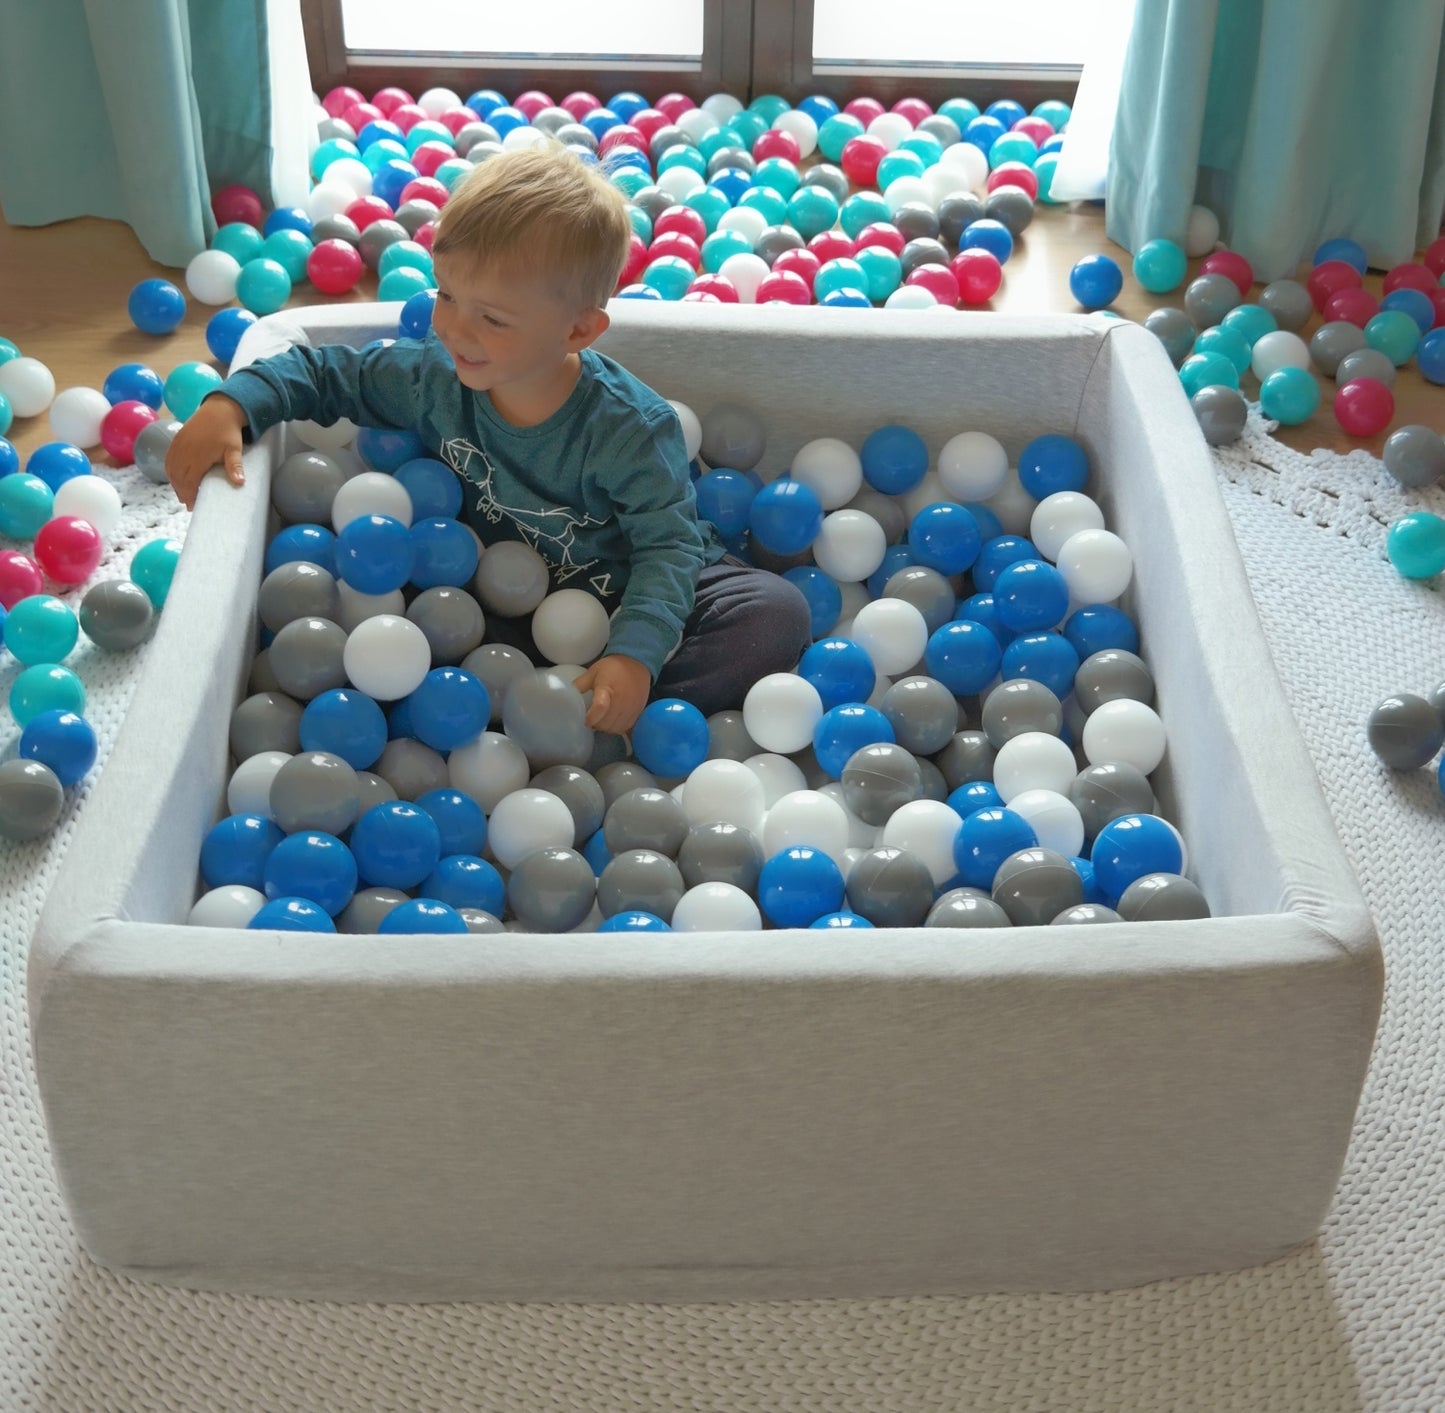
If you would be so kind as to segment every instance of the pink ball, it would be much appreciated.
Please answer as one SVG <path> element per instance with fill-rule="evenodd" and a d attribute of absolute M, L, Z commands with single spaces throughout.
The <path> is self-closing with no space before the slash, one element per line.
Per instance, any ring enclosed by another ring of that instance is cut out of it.
<path fill-rule="evenodd" d="M 1368 378 L 1356 378 L 1342 385 L 1334 395 L 1332 406 L 1335 417 L 1341 428 L 1354 437 L 1371 437 L 1382 431 L 1389 423 L 1394 413 L 1394 400 L 1390 389 L 1380 381 Z"/>
<path fill-rule="evenodd" d="M 1406 288 L 1415 289 L 1428 294 L 1432 293 L 1437 286 L 1437 277 L 1425 263 L 1405 262 L 1392 267 L 1384 276 L 1382 287 L 1386 295 L 1397 289 Z"/>
<path fill-rule="evenodd" d="M 1429 296 L 1435 311 L 1435 315 L 1432 327 L 1437 327 L 1445 326 L 1445 285 L 1433 291 Z"/>
<path fill-rule="evenodd" d="M 915 128 L 934 111 L 928 103 L 917 97 L 904 97 L 893 104 L 891 111 L 902 116 Z"/>
<path fill-rule="evenodd" d="M 948 268 L 941 264 L 925 263 L 915 268 L 906 278 L 905 285 L 919 286 L 928 290 L 940 304 L 956 308 L 960 298 L 960 288 L 958 280 Z"/>
<path fill-rule="evenodd" d="M 158 413 L 146 403 L 136 400 L 126 400 L 113 405 L 103 418 L 101 424 L 101 441 L 106 453 L 123 466 L 134 462 L 134 442 L 144 428 L 157 420 Z"/>
<path fill-rule="evenodd" d="M 364 97 L 360 91 L 351 86 L 338 86 L 330 90 L 322 100 L 322 106 L 330 117 L 335 118 L 343 117 L 345 113 L 353 104 L 364 101 Z"/>
<path fill-rule="evenodd" d="M 1322 313 L 1330 297 L 1341 290 L 1352 288 L 1357 289 L 1362 286 L 1362 276 L 1353 266 L 1342 260 L 1328 260 L 1314 266 L 1306 280 L 1306 287 L 1317 312 Z"/>
<path fill-rule="evenodd" d="M 886 111 L 880 101 L 868 96 L 861 96 L 850 101 L 845 107 L 843 111 L 861 121 L 865 128 Z"/>
<path fill-rule="evenodd" d="M 398 198 L 399 206 L 415 199 L 426 200 L 439 209 L 448 201 L 450 194 L 449 189 L 441 182 L 432 177 L 424 176 L 413 179 L 402 188 Z"/>
<path fill-rule="evenodd" d="M 840 164 L 845 174 L 854 185 L 860 187 L 872 187 L 876 181 L 878 167 L 889 151 L 882 140 L 865 133 L 851 138 L 845 143 L 841 153 Z"/>
<path fill-rule="evenodd" d="M 395 86 L 389 86 L 376 91 L 370 102 L 387 115 L 403 104 L 415 104 L 415 97 L 405 89 Z"/>
<path fill-rule="evenodd" d="M 865 226 L 859 233 L 855 241 L 855 249 L 859 250 L 873 246 L 880 246 L 899 256 L 905 247 L 906 241 L 901 231 L 889 222 L 873 222 Z"/>
<path fill-rule="evenodd" d="M 622 288 L 634 282 L 649 262 L 646 245 L 634 231 L 629 238 L 628 255 L 619 279 L 617 288 Z"/>
<path fill-rule="evenodd" d="M 752 155 L 756 161 L 760 162 L 770 157 L 783 158 L 796 164 L 801 160 L 801 150 L 798 141 L 792 134 L 780 129 L 770 129 L 763 132 L 753 144 Z"/>
<path fill-rule="evenodd" d="M 638 130 L 649 144 L 656 131 L 669 124 L 666 115 L 654 108 L 644 108 L 633 114 L 629 120 L 630 125 Z"/>
<path fill-rule="evenodd" d="M 739 293 L 731 281 L 722 275 L 705 273 L 697 276 L 690 284 L 684 297 L 708 295 L 719 302 L 735 304 L 740 303 Z"/>
<path fill-rule="evenodd" d="M 411 155 L 412 164 L 422 177 L 431 177 L 444 162 L 454 159 L 457 155 L 454 149 L 440 141 L 427 141 L 419 145 Z"/>
<path fill-rule="evenodd" d="M 43 592 L 44 576 L 40 567 L 31 557 L 15 550 L 0 550 L 0 604 L 7 612 L 23 599 Z"/>
<path fill-rule="evenodd" d="M 654 238 L 669 233 L 677 233 L 687 236 L 699 246 L 707 239 L 708 231 L 704 218 L 691 207 L 679 203 L 663 210 L 657 217 L 653 225 Z"/>
<path fill-rule="evenodd" d="M 466 125 L 480 121 L 479 115 L 473 110 L 464 105 L 447 109 L 439 115 L 438 119 L 455 137 Z"/>
<path fill-rule="evenodd" d="M 754 300 L 758 304 L 778 302 L 796 305 L 806 305 L 812 303 L 812 291 L 808 282 L 801 276 L 790 271 L 780 271 L 775 267 L 759 283 Z"/>
<path fill-rule="evenodd" d="M 1345 321 L 1356 325 L 1361 328 L 1379 312 L 1380 305 L 1377 297 L 1363 288 L 1344 288 L 1328 297 L 1322 312 L 1326 321 Z"/>
<path fill-rule="evenodd" d="M 1430 244 L 1423 253 L 1423 263 L 1438 279 L 1445 275 L 1445 234 Z"/>
<path fill-rule="evenodd" d="M 647 150 L 647 143 L 640 130 L 628 124 L 616 124 L 605 132 L 599 141 L 598 148 L 599 156 L 604 156 L 618 147 L 631 147 L 645 154 Z"/>
<path fill-rule="evenodd" d="M 548 94 L 539 90 L 528 90 L 518 95 L 511 106 L 523 113 L 529 123 L 543 110 L 556 105 Z"/>
<path fill-rule="evenodd" d="M 412 237 L 414 241 L 429 252 L 433 249 L 436 232 L 436 221 L 429 221 L 422 225 Z"/>
<path fill-rule="evenodd" d="M 388 116 L 391 121 L 397 124 L 405 135 L 416 123 L 427 119 L 427 114 L 417 103 L 397 105 Z"/>
<path fill-rule="evenodd" d="M 352 105 L 341 116 L 358 134 L 369 122 L 381 120 L 390 116 L 373 103 L 360 102 Z"/>
<path fill-rule="evenodd" d="M 89 521 L 73 516 L 57 516 L 45 523 L 37 534 L 34 543 L 35 559 L 48 576 L 58 583 L 72 585 L 84 582 L 96 569 L 104 553 L 104 542 L 98 530 Z"/>
<path fill-rule="evenodd" d="M 346 241 L 338 239 L 327 239 L 318 243 L 307 257 L 306 266 L 307 275 L 314 287 L 328 295 L 342 295 L 353 289 L 361 278 L 365 268 L 363 259 L 358 250 Z"/>
<path fill-rule="evenodd" d="M 595 94 L 585 91 L 576 91 L 563 98 L 558 106 L 564 109 L 578 122 L 589 113 L 602 106 L 600 99 Z"/>
<path fill-rule="evenodd" d="M 1201 263 L 1200 273 L 1221 273 L 1233 282 L 1239 290 L 1242 298 L 1248 299 L 1254 280 L 1253 270 L 1248 260 L 1236 252 L 1228 250 L 1219 250 L 1206 257 Z"/>
<path fill-rule="evenodd" d="M 654 106 L 665 114 L 669 122 L 676 123 L 681 114 L 692 110 L 696 105 L 693 99 L 683 93 L 671 92 L 659 98 Z"/>
<path fill-rule="evenodd" d="M 705 304 L 718 304 L 722 302 L 716 294 L 706 291 L 695 291 L 690 288 L 683 295 L 680 302 L 685 302 Z"/>
<path fill-rule="evenodd" d="M 987 303 L 997 291 L 1002 281 L 1001 264 L 993 253 L 981 248 L 971 248 L 960 251 L 953 258 L 949 267 L 957 282 L 961 301 L 966 306 L 977 306 Z"/>
<path fill-rule="evenodd" d="M 244 223 L 260 230 L 264 221 L 264 211 L 262 203 L 256 192 L 245 186 L 232 185 L 220 189 L 213 195 L 211 205 L 218 224 Z"/>
<path fill-rule="evenodd" d="M 1032 201 L 1037 199 L 1039 182 L 1036 173 L 1026 163 L 1015 161 L 1004 161 L 993 169 L 986 180 L 986 190 L 991 192 L 1002 186 L 1012 186 L 1020 188 L 1026 192 Z"/>
<path fill-rule="evenodd" d="M 808 242 L 807 249 L 814 254 L 821 264 L 833 259 L 844 258 L 851 258 L 856 249 L 855 242 L 843 231 L 837 228 L 821 232 Z"/>
<path fill-rule="evenodd" d="M 357 198 L 345 208 L 344 214 L 362 231 L 377 220 L 394 218 L 393 207 L 375 194 Z"/>
<path fill-rule="evenodd" d="M 648 248 L 648 263 L 664 256 L 677 256 L 685 260 L 695 271 L 701 268 L 701 253 L 698 244 L 690 237 L 679 232 L 665 232 L 655 238 Z"/>
<path fill-rule="evenodd" d="M 778 255 L 771 268 L 772 273 L 794 273 L 803 279 L 811 292 L 814 281 L 822 263 L 818 256 L 809 249 L 789 249 Z"/>
<path fill-rule="evenodd" d="M 1031 115 L 1018 120 L 1010 130 L 1027 135 L 1036 145 L 1041 147 L 1045 141 L 1056 133 L 1053 127 L 1046 119 Z"/>

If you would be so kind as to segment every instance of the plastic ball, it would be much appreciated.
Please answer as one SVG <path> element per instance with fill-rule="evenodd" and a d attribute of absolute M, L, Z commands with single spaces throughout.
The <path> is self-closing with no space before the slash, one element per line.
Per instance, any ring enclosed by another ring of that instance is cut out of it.
<path fill-rule="evenodd" d="M 48 709 L 30 717 L 23 725 L 18 750 L 20 759 L 37 761 L 49 767 L 64 788 L 78 784 L 94 765 L 99 750 L 94 730 L 86 720 L 75 712 L 61 709 Z"/>
<path fill-rule="evenodd" d="M 44 576 L 40 565 L 30 556 L 15 550 L 0 550 L 0 607 L 8 611 L 17 603 L 28 596 L 41 593 L 44 585 Z"/>
<path fill-rule="evenodd" d="M 1123 275 L 1117 263 L 1108 256 L 1095 254 L 1083 257 L 1072 267 L 1069 277 L 1070 291 L 1081 306 L 1089 312 L 1109 306 L 1122 290 Z"/>
<path fill-rule="evenodd" d="M 78 517 L 61 515 L 54 517 L 41 527 L 34 540 L 35 560 L 50 578 L 61 584 L 80 584 L 97 568 L 104 553 L 104 540 L 94 525 Z"/>
<path fill-rule="evenodd" d="M 371 885 L 405 889 L 418 887 L 435 868 L 440 857 L 440 833 L 430 815 L 414 804 L 402 800 L 372 806 L 362 813 L 351 829 L 350 844 L 360 879 Z"/>
<path fill-rule="evenodd" d="M 1367 739 L 1377 758 L 1390 769 L 1405 771 L 1417 769 L 1432 760 L 1445 742 L 1445 723 L 1432 703 L 1413 693 L 1398 693 L 1387 698 L 1374 708 L 1367 722 Z"/>
<path fill-rule="evenodd" d="M 1383 310 L 1365 323 L 1364 332 L 1368 345 L 1383 353 L 1398 367 L 1407 362 L 1415 353 L 1420 340 L 1419 324 L 1409 315 L 1399 310 Z"/>
<path fill-rule="evenodd" d="M 38 360 L 30 357 L 20 356 L 0 364 L 0 396 L 8 405 L 8 411 L 16 417 L 24 418 L 37 416 L 50 406 L 55 396 L 55 381 L 50 369 Z M 8 415 L 4 426 L 0 426 L 0 436 L 9 428 Z"/>
<path fill-rule="evenodd" d="M 787 477 L 782 477 L 763 488 L 753 499 L 748 512 L 748 526 L 752 536 L 765 548 L 779 555 L 795 554 L 809 546 L 822 528 L 823 507 L 816 493 L 810 486 Z"/>
<path fill-rule="evenodd" d="M 79 635 L 79 623 L 75 613 L 64 601 L 51 595 L 39 594 L 23 599 L 10 609 L 0 630 L 4 645 L 17 660 L 27 665 L 62 663 L 75 646 Z"/>
<path fill-rule="evenodd" d="M 237 282 L 236 296 L 244 307 L 258 316 L 274 313 L 283 308 L 292 295 L 293 282 L 285 267 L 270 257 L 259 257 L 242 266 Z"/>
<path fill-rule="evenodd" d="M 1392 565 L 1402 577 L 1417 580 L 1431 579 L 1445 570 L 1445 519 L 1426 511 L 1416 511 L 1403 516 L 1391 525 L 1386 538 L 1386 553 Z"/>
<path fill-rule="evenodd" d="M 32 539 L 54 512 L 55 494 L 44 480 L 31 473 L 11 473 L 0 477 L 0 534 L 15 539 Z"/>
<path fill-rule="evenodd" d="M 1187 272 L 1187 257 L 1184 250 L 1174 242 L 1163 238 L 1146 241 L 1134 254 L 1132 268 L 1134 276 L 1145 289 L 1152 293 L 1166 293 L 1175 289 L 1182 283 Z"/>
<path fill-rule="evenodd" d="M 393 614 L 380 614 L 359 623 L 347 637 L 343 661 L 347 677 L 357 689 L 379 701 L 394 701 L 409 695 L 420 685 L 431 665 L 430 647 L 421 629 L 407 619 Z"/>
<path fill-rule="evenodd" d="M 185 280 L 188 291 L 202 304 L 217 306 L 228 304 L 235 296 L 236 284 L 241 267 L 237 260 L 223 250 L 209 249 L 194 256 L 185 269 Z"/>
<path fill-rule="evenodd" d="M 104 417 L 101 426 L 101 442 L 107 454 L 121 464 L 130 464 L 134 459 L 136 439 L 147 427 L 157 420 L 157 413 L 146 403 L 135 400 L 117 402 Z"/>
<path fill-rule="evenodd" d="M 777 927 L 807 927 L 818 918 L 839 908 L 844 898 L 844 880 L 838 865 L 827 854 L 806 846 L 795 846 L 781 851 L 764 861 L 758 882 L 758 900 L 762 913 Z"/>
<path fill-rule="evenodd" d="M 1133 560 L 1127 546 L 1118 536 L 1107 530 L 1083 530 L 1070 537 L 1060 548 L 1055 566 L 1063 576 L 1075 601 L 1090 604 L 1109 603 L 1120 596 L 1132 578 Z"/>
<path fill-rule="evenodd" d="M 923 659 L 929 636 L 926 622 L 921 612 L 910 603 L 896 599 L 880 599 L 864 605 L 855 616 L 850 636 L 869 656 L 878 672 L 891 676 L 908 670 Z"/>
<path fill-rule="evenodd" d="M 1094 867 L 1096 881 L 1106 903 L 1114 907 L 1131 883 L 1143 876 L 1159 872 L 1178 873 L 1183 863 L 1182 850 L 1176 831 L 1164 820 L 1152 814 L 1129 814 L 1111 821 L 1100 830 L 1091 848 L 1089 858 Z"/>
<path fill-rule="evenodd" d="M 179 288 L 168 280 L 148 279 L 137 284 L 128 296 L 127 309 L 132 323 L 142 332 L 158 336 L 172 333 L 184 319 L 186 308 L 185 297 Z"/>
<path fill-rule="evenodd" d="M 1091 764 L 1114 762 L 1131 765 L 1147 776 L 1158 766 L 1164 755 L 1167 743 L 1165 728 L 1157 713 L 1144 703 L 1128 699 L 1119 699 L 1101 704 L 1088 717 L 1082 734 L 1081 745 L 1085 756 Z"/>
<path fill-rule="evenodd" d="M 1412 488 L 1422 488 L 1433 484 L 1445 476 L 1445 439 L 1431 428 L 1420 424 L 1412 424 L 1397 429 L 1386 441 L 1382 456 L 1386 469 L 1400 485 Z M 0 499 L 4 496 L 5 481 L 0 478 Z"/>
<path fill-rule="evenodd" d="M 1220 228 L 1217 216 L 1208 208 L 1201 205 L 1193 205 L 1189 214 L 1184 245 L 1187 253 L 1192 259 L 1205 255 L 1213 249 L 1219 238 Z"/>
<path fill-rule="evenodd" d="M 1298 425 L 1313 415 L 1320 403 L 1320 388 L 1313 376 L 1305 370 L 1294 367 L 1283 367 L 1273 371 L 1260 385 L 1260 402 L 1262 413 L 1284 425 Z"/>
<path fill-rule="evenodd" d="M 81 448 L 95 447 L 101 440 L 101 423 L 112 405 L 102 392 L 94 388 L 74 387 L 58 393 L 49 407 L 49 418 L 52 431 L 60 441 Z"/>
<path fill-rule="evenodd" d="M 158 538 L 143 544 L 133 555 L 129 571 L 129 578 L 144 591 L 154 607 L 158 609 L 164 605 L 181 555 L 182 542 L 168 538 Z"/>
<path fill-rule="evenodd" d="M 1383 431 L 1394 414 L 1394 398 L 1389 388 L 1379 381 L 1369 378 L 1355 378 L 1339 387 L 1334 396 L 1332 406 L 1335 417 L 1341 428 L 1352 436 L 1369 437 Z"/>
<path fill-rule="evenodd" d="M 185 421 L 193 414 L 207 395 L 221 386 L 222 378 L 208 363 L 187 362 L 179 365 L 166 377 L 164 385 L 164 401 L 178 419 Z"/>

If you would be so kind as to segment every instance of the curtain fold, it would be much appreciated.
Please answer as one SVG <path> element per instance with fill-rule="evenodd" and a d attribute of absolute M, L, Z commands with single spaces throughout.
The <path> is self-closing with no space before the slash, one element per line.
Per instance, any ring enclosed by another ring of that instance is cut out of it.
<path fill-rule="evenodd" d="M 1197 201 L 1218 214 L 1225 243 L 1248 258 L 1264 280 L 1292 273 L 1323 239 L 1345 235 L 1362 242 L 1373 264 L 1384 268 L 1409 258 L 1438 234 L 1445 211 L 1445 0 L 1362 3 L 1357 0 L 1140 0 L 1129 42 L 1111 147 L 1106 202 L 1108 236 L 1130 250 L 1157 236 L 1183 242 L 1190 206 Z"/>
<path fill-rule="evenodd" d="M 271 188 L 271 93 L 264 0 L 0 0 L 0 133 L 0 208 L 11 225 L 42 225 L 89 214 L 129 223 L 152 258 L 168 266 L 182 266 L 205 246 L 216 225 L 210 209 L 210 190 L 236 181 L 254 187 L 267 201 Z"/>

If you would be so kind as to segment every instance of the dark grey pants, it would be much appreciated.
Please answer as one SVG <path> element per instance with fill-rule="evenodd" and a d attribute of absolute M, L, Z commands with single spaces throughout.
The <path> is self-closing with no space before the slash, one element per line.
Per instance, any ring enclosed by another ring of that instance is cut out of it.
<path fill-rule="evenodd" d="M 747 565 L 729 556 L 701 571 L 693 607 L 676 652 L 664 666 L 654 686 L 652 698 L 682 698 L 706 714 L 741 707 L 749 687 L 769 673 L 792 671 L 811 639 L 811 619 L 807 602 L 795 586 L 775 573 Z M 488 618 L 487 639 L 517 646 L 538 664 L 544 663 L 531 638 L 530 618 L 505 619 Z"/>

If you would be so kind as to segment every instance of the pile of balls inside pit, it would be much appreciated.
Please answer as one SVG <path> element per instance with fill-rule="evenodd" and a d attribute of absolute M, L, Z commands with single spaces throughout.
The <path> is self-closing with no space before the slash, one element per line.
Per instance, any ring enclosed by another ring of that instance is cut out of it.
<path fill-rule="evenodd" d="M 458 479 L 409 433 L 293 423 L 302 447 L 279 464 L 271 492 L 276 518 L 258 597 L 260 647 L 231 723 L 227 811 L 202 840 L 195 924 L 340 932 L 755 930 L 763 927 L 994 926 L 1205 917 L 1210 910 L 1186 870 L 1184 839 L 1159 812 L 1151 778 L 1167 748 L 1135 622 L 1117 603 L 1132 581 L 1132 556 L 1089 495 L 1086 451 L 1065 435 L 1035 436 L 1011 459 L 993 435 L 963 429 L 932 457 L 921 436 L 901 425 L 880 426 L 859 447 L 825 436 L 803 445 L 786 468 L 760 473 L 766 430 L 747 408 L 723 402 L 701 414 L 675 402 L 694 463 L 699 506 L 736 551 L 787 575 L 808 598 L 814 638 L 795 671 L 764 676 L 735 707 L 709 717 L 677 698 L 650 702 L 629 739 L 592 733 L 573 679 L 607 644 L 608 612 L 591 594 L 549 587 L 546 562 L 523 542 L 482 546 L 462 521 Z M 526 618 L 545 667 L 486 631 L 492 620 Z"/>

